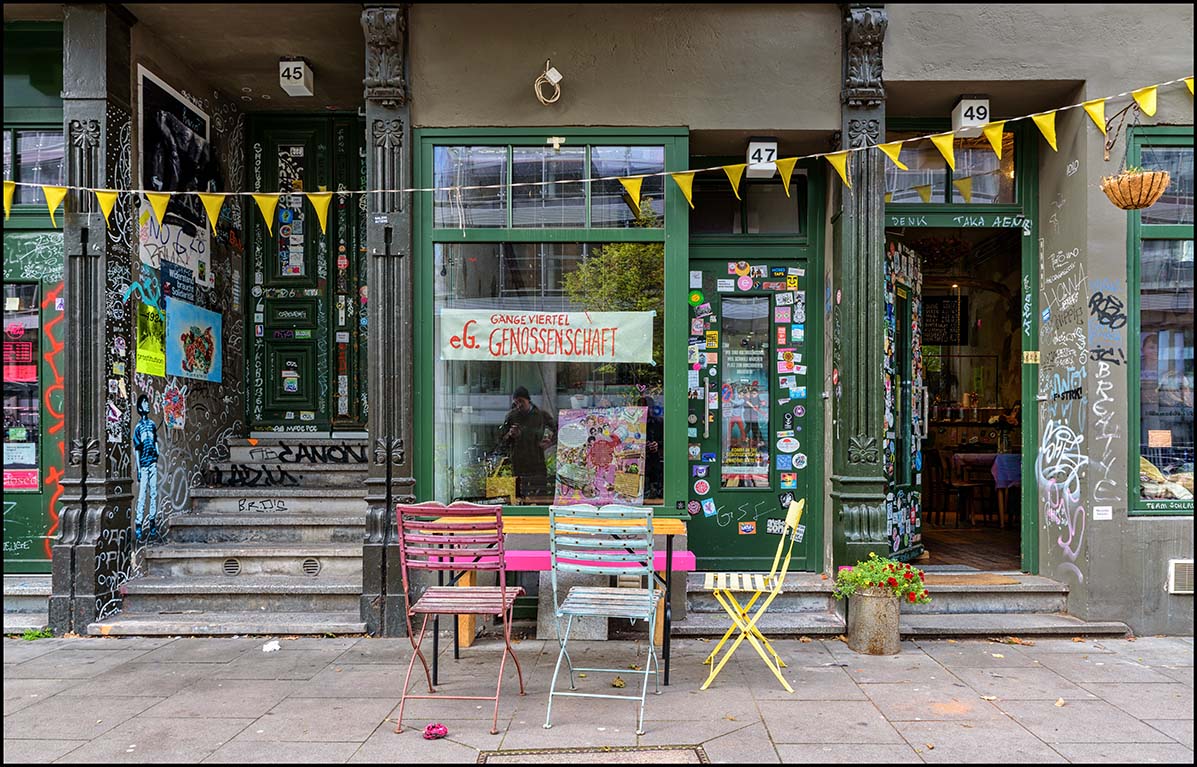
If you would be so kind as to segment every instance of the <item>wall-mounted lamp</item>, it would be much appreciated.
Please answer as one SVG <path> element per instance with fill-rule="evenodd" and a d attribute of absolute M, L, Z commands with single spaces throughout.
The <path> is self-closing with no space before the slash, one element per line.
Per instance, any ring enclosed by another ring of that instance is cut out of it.
<path fill-rule="evenodd" d="M 559 84 L 564 78 L 558 70 L 550 65 L 550 60 L 546 59 L 545 70 L 534 82 L 534 93 L 542 105 L 547 106 L 558 101 L 561 95 L 561 89 Z M 542 91 L 542 87 L 546 85 L 551 85 L 553 90 L 551 96 L 545 96 Z"/>

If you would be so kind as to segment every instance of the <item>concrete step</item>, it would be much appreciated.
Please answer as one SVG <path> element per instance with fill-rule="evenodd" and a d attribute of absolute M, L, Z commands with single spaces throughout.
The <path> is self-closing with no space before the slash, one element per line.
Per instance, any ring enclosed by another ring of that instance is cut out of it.
<path fill-rule="evenodd" d="M 1123 636 L 1129 634 L 1131 630 L 1126 624 L 1114 621 L 1102 621 L 1088 622 L 1064 613 L 985 613 L 907 614 L 907 608 L 903 607 L 899 622 L 899 629 L 902 636 L 1036 636 Z"/>
<path fill-rule="evenodd" d="M 902 605 L 902 614 L 919 615 L 968 613 L 1066 613 L 1068 589 L 1067 585 L 1045 577 L 1015 573 L 1001 573 L 1016 584 L 958 584 L 946 585 L 932 584 L 928 586 L 933 601 L 926 604 Z"/>
<path fill-rule="evenodd" d="M 356 609 L 348 612 L 326 613 L 265 613 L 244 611 L 197 611 L 179 614 L 133 614 L 123 612 L 101 621 L 90 624 L 87 629 L 88 635 L 193 636 L 362 634 L 367 630 Z"/>
<path fill-rule="evenodd" d="M 830 580 L 823 580 L 819 574 L 809 573 L 789 573 L 786 578 L 782 592 L 771 605 L 770 611 L 800 613 L 815 613 L 836 612 L 835 600 L 832 594 L 833 584 Z M 687 592 L 687 608 L 688 612 L 725 614 L 723 609 L 708 590 L 703 589 L 705 573 L 696 572 L 687 574 L 686 584 Z M 751 594 L 747 593 L 744 598 L 750 598 Z"/>
<path fill-rule="evenodd" d="M 244 543 L 235 544 L 201 543 L 171 544 L 146 548 L 149 576 L 215 576 L 244 577 L 258 575 L 280 575 L 305 576 L 313 578 L 350 577 L 360 580 L 362 573 L 362 547 L 360 541 L 356 544 L 278 544 Z"/>
<path fill-rule="evenodd" d="M 355 512 L 365 516 L 367 506 L 365 501 L 366 487 L 323 487 L 196 487 L 191 490 L 192 512 L 246 512 L 257 513 L 328 512 Z"/>
<path fill-rule="evenodd" d="M 314 612 L 348 613 L 359 609 L 361 590 L 361 578 L 340 577 L 316 578 L 301 576 L 258 575 L 254 576 L 147 576 L 129 581 L 121 587 L 125 597 L 123 610 L 127 613 L 172 613 L 185 610 L 199 610 L 223 612 L 256 611 L 261 613 Z"/>
<path fill-rule="evenodd" d="M 51 576 L 47 574 L 5 574 L 3 582 L 4 608 L 5 614 L 14 613 L 47 613 L 48 600 L 51 593 Z"/>
<path fill-rule="evenodd" d="M 757 624 L 763 634 L 771 638 L 781 638 L 799 636 L 831 635 L 835 636 L 845 632 L 846 626 L 844 618 L 836 612 L 774 612 L 772 607 L 760 619 Z M 684 620 L 672 623 L 672 635 L 677 636 L 700 636 L 721 637 L 731 625 L 731 618 L 724 613 L 718 614 L 713 613 L 689 612 Z"/>
<path fill-rule="evenodd" d="M 335 543 L 361 546 L 365 533 L 365 509 L 359 514 L 300 512 L 287 514 L 265 513 L 206 513 L 192 512 L 172 516 L 170 524 L 169 537 L 170 543 L 200 544 L 232 543 L 299 544 Z"/>
<path fill-rule="evenodd" d="M 48 627 L 48 612 L 44 611 L 39 613 L 27 612 L 5 612 L 3 618 L 3 634 L 22 634 L 28 630 L 38 630 Z"/>
<path fill-rule="evenodd" d="M 236 463 L 264 463 L 290 465 L 317 465 L 368 466 L 368 440 L 359 440 L 325 437 L 317 438 L 294 435 L 293 436 L 249 439 L 245 438 L 232 439 L 227 443 L 230 451 L 229 461 Z"/>
<path fill-rule="evenodd" d="M 327 486 L 360 488 L 364 496 L 364 483 L 368 475 L 368 464 L 323 464 L 259 462 L 242 463 L 227 461 L 208 464 L 204 474 L 206 482 L 211 486 L 224 487 L 245 487 L 270 488 L 284 490 L 297 487 L 322 487 Z"/>

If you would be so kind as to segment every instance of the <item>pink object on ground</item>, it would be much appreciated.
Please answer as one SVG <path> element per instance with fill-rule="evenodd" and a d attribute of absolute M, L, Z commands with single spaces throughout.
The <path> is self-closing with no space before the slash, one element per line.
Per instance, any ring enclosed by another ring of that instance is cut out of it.
<path fill-rule="evenodd" d="M 438 723 L 430 723 L 424 728 L 423 737 L 430 740 L 442 738 L 448 735 L 448 731 L 445 725 Z"/>

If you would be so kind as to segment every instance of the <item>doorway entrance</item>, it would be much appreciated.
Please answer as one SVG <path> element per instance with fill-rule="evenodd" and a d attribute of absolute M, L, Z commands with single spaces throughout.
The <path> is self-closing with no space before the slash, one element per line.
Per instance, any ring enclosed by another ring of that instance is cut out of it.
<path fill-rule="evenodd" d="M 254 210 L 247 257 L 250 292 L 247 308 L 247 407 L 251 432 L 361 432 L 365 427 L 367 412 L 365 376 L 367 299 L 364 239 L 365 198 L 333 194 L 323 231 L 314 208 L 301 193 L 365 188 L 363 125 L 356 115 L 326 117 L 257 117 L 250 123 L 251 185 L 254 191 L 281 192 L 270 228 Z"/>
<path fill-rule="evenodd" d="M 1022 395 L 1022 309 L 1020 299 L 1022 232 L 1015 228 L 909 228 L 887 230 L 887 238 L 918 260 L 922 288 L 919 321 L 912 323 L 911 305 L 899 286 L 894 306 L 898 331 L 895 353 L 899 381 L 909 382 L 912 351 L 905 329 L 917 336 L 925 397 L 911 397 L 906 384 L 895 392 L 898 411 L 921 405 L 922 430 L 921 477 L 916 477 L 912 487 L 921 493 L 923 565 L 961 570 L 1021 570 Z M 895 436 L 899 442 L 910 437 L 900 430 Z"/>

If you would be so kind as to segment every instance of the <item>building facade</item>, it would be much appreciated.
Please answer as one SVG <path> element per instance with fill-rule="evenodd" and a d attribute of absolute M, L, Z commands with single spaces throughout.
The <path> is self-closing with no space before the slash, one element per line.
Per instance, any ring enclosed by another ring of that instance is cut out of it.
<path fill-rule="evenodd" d="M 5 237 L 5 573 L 51 572 L 50 625 L 57 632 L 147 627 L 164 612 L 217 616 L 264 610 L 288 627 L 323 610 L 345 631 L 400 634 L 405 621 L 392 507 L 403 500 L 503 502 L 506 515 L 543 514 L 553 501 L 640 501 L 685 520 L 698 569 L 768 570 L 788 498 L 806 498 L 809 510 L 792 570 L 830 574 L 875 550 L 935 568 L 1038 575 L 1067 586 L 1067 612 L 1086 621 L 1123 621 L 1137 633 L 1192 633 L 1192 598 L 1169 587 L 1170 561 L 1192 561 L 1193 384 L 1192 221 L 1192 6 L 943 5 L 133 5 L 6 5 L 5 180 L 93 189 L 235 193 L 210 210 L 195 196 L 176 195 L 160 213 L 140 195 L 120 194 L 107 215 L 92 192 L 71 191 L 51 222 L 38 188 L 18 186 Z M 1126 212 L 1108 202 L 1099 180 L 1126 165 L 1170 170 L 1171 186 L 1152 208 Z M 978 130 L 956 132 L 952 164 L 929 139 L 904 143 L 895 163 L 876 149 L 849 154 L 843 177 L 821 155 L 953 131 L 953 108 L 968 103 L 975 123 L 1009 122 L 989 139 Z M 1081 107 L 1056 113 L 1053 145 L 1029 116 L 1106 97 L 1102 130 Z M 1131 90 L 1159 83 L 1156 109 L 1132 108 Z M 1150 56 L 1123 43 L 1128 30 L 1152 42 Z"/>

